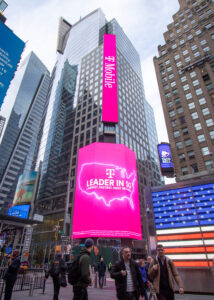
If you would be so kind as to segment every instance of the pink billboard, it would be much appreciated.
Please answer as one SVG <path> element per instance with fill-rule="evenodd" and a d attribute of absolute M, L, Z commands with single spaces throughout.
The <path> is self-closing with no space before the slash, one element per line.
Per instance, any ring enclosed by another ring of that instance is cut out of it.
<path fill-rule="evenodd" d="M 137 174 L 135 153 L 124 145 L 107 143 L 94 143 L 79 150 L 78 167 L 76 181 L 76 186 L 74 207 L 73 220 L 73 231 L 72 238 L 95 237 L 116 237 L 125 238 L 142 239 L 140 213 Z"/>
<path fill-rule="evenodd" d="M 104 38 L 103 61 L 103 93 L 102 116 L 102 121 L 104 122 L 117 123 L 118 121 L 118 114 L 117 91 L 117 79 L 116 56 L 116 35 L 104 34 Z"/>

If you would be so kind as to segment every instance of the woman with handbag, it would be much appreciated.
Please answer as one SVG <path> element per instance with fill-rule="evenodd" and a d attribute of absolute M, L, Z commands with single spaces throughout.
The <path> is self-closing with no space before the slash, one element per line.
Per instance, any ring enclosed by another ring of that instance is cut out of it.
<path fill-rule="evenodd" d="M 49 276 L 49 274 L 52 278 L 54 287 L 54 291 L 53 300 L 58 300 L 60 288 L 62 285 L 62 287 L 66 287 L 67 285 L 66 276 L 66 272 L 67 266 L 65 262 L 62 258 L 62 254 L 61 253 L 57 253 L 56 257 L 52 263 L 47 273 L 46 274 L 46 280 Z"/>

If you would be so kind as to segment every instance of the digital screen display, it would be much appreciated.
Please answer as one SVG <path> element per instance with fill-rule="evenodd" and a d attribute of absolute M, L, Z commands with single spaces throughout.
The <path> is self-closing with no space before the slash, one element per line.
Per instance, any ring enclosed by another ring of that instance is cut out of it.
<path fill-rule="evenodd" d="M 10 216 L 18 217 L 20 218 L 27 219 L 29 214 L 30 209 L 30 205 L 29 204 L 27 205 L 23 205 L 13 206 L 13 207 L 9 209 L 8 214 Z"/>
<path fill-rule="evenodd" d="M 103 93 L 102 116 L 102 121 L 104 122 L 117 123 L 118 121 L 118 113 L 117 90 L 117 78 L 116 55 L 116 35 L 104 34 L 104 38 L 103 59 Z"/>
<path fill-rule="evenodd" d="M 73 238 L 92 237 L 116 237 L 125 238 L 142 239 L 139 199 L 137 174 L 135 153 L 124 145 L 105 143 L 94 143 L 79 150 L 78 167 L 76 181 L 75 200 L 73 218 Z"/>
<path fill-rule="evenodd" d="M 158 151 L 159 155 L 160 163 L 162 169 L 167 168 L 173 168 L 173 165 L 171 152 L 169 144 L 159 144 L 158 147 Z"/>
<path fill-rule="evenodd" d="M 3 101 L 11 81 L 13 77 L 19 61 L 23 50 L 25 45 L 25 43 L 20 39 L 5 25 L 1 22 L 0 23 L 0 77 L 0 108 L 1 108 Z"/>
<path fill-rule="evenodd" d="M 19 176 L 19 180 L 18 181 L 16 190 L 13 202 L 13 205 L 15 205 L 23 203 L 31 203 L 33 196 L 35 188 L 35 185 L 37 174 L 36 170 L 31 172 L 27 172 Z"/>

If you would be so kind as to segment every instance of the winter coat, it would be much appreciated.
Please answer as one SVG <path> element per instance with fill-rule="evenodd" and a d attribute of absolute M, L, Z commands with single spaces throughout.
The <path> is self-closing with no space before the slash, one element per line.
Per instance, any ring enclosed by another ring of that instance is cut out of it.
<path fill-rule="evenodd" d="M 104 276 L 106 271 L 106 264 L 103 262 L 99 262 L 98 265 L 98 270 L 99 276 Z"/>
<path fill-rule="evenodd" d="M 10 266 L 8 268 L 5 274 L 5 277 L 4 277 L 6 281 L 15 281 L 17 277 L 19 269 L 21 264 L 20 257 L 17 256 L 17 257 L 12 258 L 12 262 Z"/>
<path fill-rule="evenodd" d="M 91 284 L 90 272 L 89 268 L 90 262 L 90 252 L 86 249 L 88 248 L 83 248 L 80 253 L 79 268 L 79 273 L 80 275 L 78 280 L 77 283 L 74 284 L 74 286 L 79 286 L 85 288 L 87 288 L 89 284 Z"/>
<path fill-rule="evenodd" d="M 61 257 L 62 256 L 57 256 L 52 263 L 49 269 L 47 275 L 46 273 L 46 278 L 48 278 L 49 274 L 54 278 L 59 277 L 59 274 L 65 274 L 67 267 L 66 263 L 65 262 Z"/>
<path fill-rule="evenodd" d="M 175 280 L 179 288 L 183 288 L 183 284 L 179 274 L 173 262 L 173 261 L 166 257 L 165 256 L 166 261 L 166 265 L 168 272 L 169 280 L 169 284 L 170 288 L 174 291 L 174 280 Z M 159 293 L 160 291 L 160 265 L 158 260 L 156 259 L 150 263 L 148 274 L 151 279 L 153 279 L 153 286 L 156 293 Z M 156 264 L 158 264 L 158 270 L 154 270 L 153 266 Z"/>
<path fill-rule="evenodd" d="M 127 276 L 122 276 L 121 270 L 126 270 L 125 264 L 123 259 L 120 259 L 122 260 L 116 262 L 113 266 L 110 272 L 111 278 L 115 279 L 115 283 L 117 292 L 117 297 L 120 298 L 124 297 L 125 299 L 125 295 L 127 287 Z M 133 260 L 131 258 L 130 263 L 130 267 L 135 291 L 139 292 L 142 296 L 145 294 L 145 290 L 144 285 L 139 268 L 138 264 Z"/>

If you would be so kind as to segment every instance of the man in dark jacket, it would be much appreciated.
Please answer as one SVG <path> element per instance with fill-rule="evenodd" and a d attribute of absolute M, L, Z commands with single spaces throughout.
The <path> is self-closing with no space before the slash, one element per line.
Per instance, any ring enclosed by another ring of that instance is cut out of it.
<path fill-rule="evenodd" d="M 13 287 L 17 278 L 19 268 L 21 263 L 20 260 L 19 254 L 19 250 L 15 249 L 12 256 L 9 260 L 8 263 L 8 268 L 7 270 L 4 278 L 6 283 L 5 291 L 5 295 L 4 300 L 9 300 L 11 299 Z"/>
<path fill-rule="evenodd" d="M 145 292 L 144 285 L 139 269 L 138 265 L 135 261 L 131 259 L 131 249 L 127 247 L 125 247 L 122 251 L 122 256 L 121 260 L 117 261 L 115 265 L 112 268 L 111 273 L 110 271 L 111 277 L 111 278 L 115 279 L 115 283 L 117 292 L 117 296 L 118 300 L 135 300 L 139 299 L 139 292 L 143 298 Z"/>
<path fill-rule="evenodd" d="M 106 272 L 106 265 L 102 256 L 100 259 L 100 262 L 98 263 L 98 267 L 99 283 L 99 287 L 102 288 L 103 288 L 105 274 Z"/>
<path fill-rule="evenodd" d="M 54 287 L 54 291 L 53 300 L 58 300 L 61 283 L 60 281 L 63 277 L 65 280 L 65 274 L 67 267 L 66 263 L 65 262 L 62 258 L 62 254 L 61 253 L 57 253 L 55 258 L 51 265 L 51 266 L 48 272 L 51 275 L 53 282 Z M 48 277 L 47 275 L 46 278 Z"/>
<path fill-rule="evenodd" d="M 92 282 L 90 276 L 90 271 L 89 267 L 90 261 L 90 254 L 92 250 L 94 245 L 94 241 L 90 238 L 87 238 L 85 242 L 85 246 L 82 251 L 81 249 L 79 263 L 79 278 L 77 282 L 73 286 L 73 291 L 74 295 L 73 300 L 88 300 L 88 296 L 87 287 L 92 284 Z"/>

